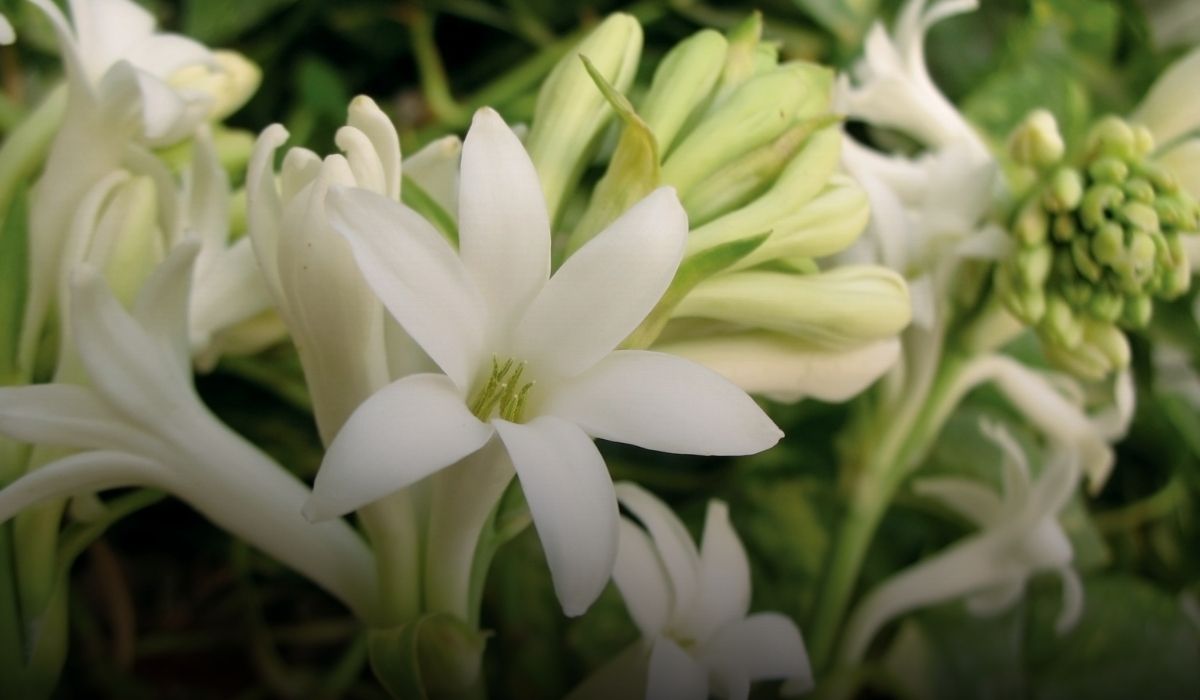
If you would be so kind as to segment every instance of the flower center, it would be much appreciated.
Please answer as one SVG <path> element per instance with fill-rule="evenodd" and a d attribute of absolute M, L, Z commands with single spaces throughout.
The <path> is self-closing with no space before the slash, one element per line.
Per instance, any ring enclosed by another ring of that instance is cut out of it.
<path fill-rule="evenodd" d="M 534 381 L 522 382 L 522 377 L 526 365 L 525 361 L 517 362 L 511 358 L 501 362 L 493 355 L 491 372 L 487 381 L 470 403 L 470 409 L 477 418 L 485 422 L 497 414 L 501 419 L 516 423 L 521 423 L 528 395 L 535 383 Z"/>

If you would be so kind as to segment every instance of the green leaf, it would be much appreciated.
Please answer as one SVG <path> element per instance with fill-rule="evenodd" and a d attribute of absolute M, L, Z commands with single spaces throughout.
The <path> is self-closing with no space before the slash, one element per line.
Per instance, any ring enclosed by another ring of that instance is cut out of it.
<path fill-rule="evenodd" d="M 1049 594 L 1031 598 L 1031 634 L 1028 653 L 1032 675 L 1032 697 L 1038 700 L 1086 698 L 1098 700 L 1138 697 L 1168 700 L 1200 697 L 1200 631 L 1182 610 L 1179 598 L 1143 580 L 1126 575 L 1115 575 L 1086 580 L 1084 613 L 1077 627 L 1061 637 L 1054 634 L 1052 622 L 1059 610 L 1056 586 L 1050 586 Z"/>
<path fill-rule="evenodd" d="M 227 44 L 253 29 L 275 12 L 286 6 L 295 4 L 297 0 L 256 0 L 249 2 L 242 0 L 186 0 L 183 10 L 182 28 L 184 33 L 208 45 L 218 45 Z"/>
<path fill-rule="evenodd" d="M 16 381 L 17 365 L 17 349 L 24 311 L 27 281 L 26 197 L 23 191 L 17 196 L 0 226 L 0 387 Z"/>

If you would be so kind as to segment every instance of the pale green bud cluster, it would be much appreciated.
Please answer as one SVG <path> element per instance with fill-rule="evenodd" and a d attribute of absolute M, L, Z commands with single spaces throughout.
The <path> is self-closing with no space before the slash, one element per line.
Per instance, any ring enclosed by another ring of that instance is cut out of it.
<path fill-rule="evenodd" d="M 1151 160 L 1155 140 L 1147 130 L 1115 117 L 1105 117 L 1091 129 L 1079 158 L 1067 163 L 1061 138 L 1048 114 L 1033 114 L 1010 139 L 1010 154 L 1018 163 L 1037 171 L 1037 181 L 1017 208 L 1010 227 L 1017 246 L 1009 259 L 998 269 L 997 284 L 1010 311 L 1037 329 L 1051 358 L 1084 376 L 1100 377 L 1129 363 L 1129 348 L 1121 329 L 1143 328 L 1151 319 L 1154 299 L 1174 299 L 1188 290 L 1190 270 L 1181 237 L 1200 229 L 1200 204 L 1179 187 L 1173 177 Z"/>

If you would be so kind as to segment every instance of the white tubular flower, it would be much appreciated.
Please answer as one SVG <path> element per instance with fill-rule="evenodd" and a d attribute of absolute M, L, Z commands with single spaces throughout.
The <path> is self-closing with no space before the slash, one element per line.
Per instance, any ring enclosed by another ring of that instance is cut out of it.
<path fill-rule="evenodd" d="M 665 504 L 635 484 L 624 482 L 616 485 L 618 500 L 638 521 L 622 517 L 619 548 L 613 578 L 643 639 L 600 670 L 571 695 L 572 700 L 619 696 L 611 692 L 618 686 L 629 690 L 620 697 L 654 700 L 703 700 L 711 695 L 732 700 L 747 699 L 751 683 L 761 680 L 786 680 L 786 694 L 804 694 L 814 686 L 812 672 L 801 634 L 792 620 L 776 612 L 748 614 L 751 595 L 750 571 L 746 553 L 729 520 L 726 504 L 710 500 L 699 551 L 684 526 Z"/>
<path fill-rule="evenodd" d="M 1200 80 L 1200 48 L 1195 48 L 1166 69 L 1153 84 L 1130 119 L 1150 130 L 1159 149 L 1153 157 L 1175 176 L 1181 186 L 1194 197 L 1200 198 L 1200 98 L 1195 87 Z"/>
<path fill-rule="evenodd" d="M 983 431 L 1005 454 L 1002 496 L 973 480 L 951 477 L 922 479 L 914 483 L 916 493 L 933 498 L 980 528 L 980 532 L 888 579 L 867 595 L 848 622 L 840 659 L 845 665 L 859 661 L 875 634 L 890 620 L 915 609 L 965 597 L 970 611 L 982 615 L 995 614 L 1008 608 L 1020 598 L 1030 577 L 1042 571 L 1055 571 L 1062 581 L 1063 605 L 1054 627 L 1060 635 L 1072 629 L 1082 613 L 1083 591 L 1078 574 L 1071 565 L 1074 550 L 1057 519 L 1079 482 L 1078 454 L 1070 451 L 1056 451 L 1036 481 L 1032 480 L 1025 454 L 1002 426 L 982 424 Z"/>
<path fill-rule="evenodd" d="M 299 480 L 219 422 L 201 403 L 191 384 L 187 326 L 188 289 L 198 245 L 188 241 L 176 247 L 147 280 L 130 313 L 112 296 L 102 278 L 87 266 L 78 269 L 71 287 L 69 311 L 77 354 L 91 385 L 47 384 L 0 389 L 0 433 L 23 442 L 76 449 L 80 452 L 37 468 L 0 491 L 0 522 L 40 501 L 118 487 L 141 486 L 165 490 L 189 503 L 213 522 L 312 579 L 361 616 L 371 615 L 376 597 L 372 555 L 354 531 L 343 520 L 312 526 L 299 513 L 309 491 Z"/>
<path fill-rule="evenodd" d="M 211 366 L 216 360 L 216 335 L 271 308 L 272 299 L 256 260 L 250 239 L 244 237 L 231 243 L 229 217 L 231 193 L 227 174 L 219 163 L 209 128 L 201 127 L 197 132 L 191 168 L 185 173 L 183 189 L 184 209 L 183 231 L 199 238 L 201 245 L 196 261 L 189 310 L 189 337 L 192 351 L 202 366 Z"/>
<path fill-rule="evenodd" d="M 958 111 L 937 88 L 929 75 L 924 56 L 924 40 L 929 28 L 943 19 L 976 9 L 978 0 L 936 0 L 926 9 L 926 0 L 910 0 L 900 12 L 893 35 L 889 35 L 881 23 L 874 24 L 866 39 L 863 59 L 853 68 L 850 77 L 843 75 L 840 79 L 837 107 L 850 116 L 897 129 L 936 149 L 962 144 L 970 144 L 973 157 L 987 159 L 987 148 Z"/>
<path fill-rule="evenodd" d="M 141 170 L 133 161 L 154 161 L 145 148 L 168 145 L 191 135 L 200 122 L 213 116 L 214 104 L 227 110 L 244 102 L 254 90 L 258 80 L 241 78 L 223 85 L 227 90 L 222 95 L 172 86 L 168 79 L 187 69 L 219 71 L 226 65 L 244 75 L 246 64 L 216 59 L 207 48 L 182 36 L 155 32 L 155 18 L 131 0 L 70 0 L 73 26 L 51 0 L 29 0 L 48 17 L 56 33 L 68 85 L 68 107 L 32 197 L 29 229 L 38 233 L 31 237 L 31 282 L 21 335 L 20 362 L 27 370 L 31 368 L 46 317 L 56 301 L 53 284 L 70 222 L 81 199 L 95 184 L 120 167 Z"/>
<path fill-rule="evenodd" d="M 364 276 L 391 314 L 445 374 L 415 374 L 400 379 L 371 396 L 346 422 L 327 452 L 305 513 L 318 520 L 353 511 L 476 453 L 496 437 L 516 469 L 550 566 L 558 596 L 567 614 L 580 615 L 600 593 L 611 573 L 616 550 L 618 513 L 612 484 L 593 436 L 652 449 L 697 454 L 747 454 L 771 447 L 782 435 L 747 395 L 714 373 L 669 354 L 613 350 L 640 323 L 667 288 L 680 261 L 687 229 L 686 216 L 671 189 L 659 190 L 643 200 L 550 274 L 550 227 L 538 177 L 522 145 L 496 112 L 480 109 L 463 144 L 459 204 L 459 251 L 414 211 L 376 192 L 338 187 L 328 195 L 333 227 L 348 240 Z"/>
<path fill-rule="evenodd" d="M 313 400 L 314 412 L 323 442 L 328 445 L 346 420 L 362 401 L 387 382 L 382 305 L 363 279 L 345 240 L 331 230 L 326 213 L 326 194 L 331 185 L 351 185 L 370 190 L 393 201 L 399 201 L 401 185 L 401 158 L 399 139 L 389 119 L 370 98 L 359 96 L 350 105 L 347 125 L 337 131 L 336 142 L 346 155 L 334 154 L 323 159 L 305 148 L 292 148 L 285 157 L 278 181 L 272 168 L 275 151 L 287 140 L 287 132 L 278 124 L 267 128 L 258 139 L 247 173 L 248 227 L 257 258 L 277 307 L 295 341 Z"/>
<path fill-rule="evenodd" d="M 1127 429 L 1135 408 L 1135 395 L 1132 376 L 1128 370 L 1121 373 L 1114 380 L 1113 400 L 1111 406 L 1095 416 L 1090 416 L 1081 408 L 1082 392 L 1076 382 L 1069 377 L 1038 372 L 1007 356 L 995 354 L 977 357 L 964 369 L 948 392 L 956 398 L 945 405 L 957 405 L 963 396 L 976 386 L 990 381 L 1029 422 L 1049 438 L 1055 448 L 1076 453 L 1080 467 L 1087 479 L 1089 493 L 1098 493 L 1111 472 L 1115 457 L 1109 443 L 1122 437 Z M 1064 395 L 1063 390 L 1075 396 Z"/>

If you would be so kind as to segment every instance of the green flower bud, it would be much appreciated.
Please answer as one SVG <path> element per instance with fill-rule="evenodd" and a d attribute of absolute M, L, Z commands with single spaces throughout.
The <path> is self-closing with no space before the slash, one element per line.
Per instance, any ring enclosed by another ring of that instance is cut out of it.
<path fill-rule="evenodd" d="M 1130 349 L 1124 334 L 1112 324 L 1088 321 L 1084 325 L 1084 340 L 1075 348 L 1069 351 L 1055 346 L 1047 346 L 1046 353 L 1048 359 L 1076 375 L 1090 380 L 1099 381 L 1113 372 L 1121 370 L 1128 366 L 1130 359 Z"/>
<path fill-rule="evenodd" d="M 1149 323 L 1153 312 L 1153 300 L 1147 295 L 1143 294 L 1136 296 L 1126 296 L 1122 317 L 1123 324 L 1131 328 L 1143 328 Z"/>
<path fill-rule="evenodd" d="M 1148 180 L 1138 177 L 1130 179 L 1124 183 L 1123 189 L 1128 198 L 1134 201 L 1151 205 L 1155 202 L 1156 194 L 1152 185 Z"/>
<path fill-rule="evenodd" d="M 1050 223 L 1046 210 L 1035 201 L 1031 199 L 1022 207 L 1014 224 L 1013 231 L 1020 243 L 1027 245 L 1038 245 L 1045 241 L 1049 231 Z"/>
<path fill-rule="evenodd" d="M 1009 140 L 1008 149 L 1012 158 L 1019 163 L 1030 167 L 1047 168 L 1055 164 L 1062 158 L 1065 151 L 1064 143 L 1054 116 L 1048 110 L 1040 109 L 1029 114 L 1013 133 Z"/>
<path fill-rule="evenodd" d="M 1066 349 L 1074 349 L 1082 341 L 1083 333 L 1083 327 L 1075 316 L 1066 300 L 1057 295 L 1048 295 L 1046 303 L 1046 311 L 1039 325 L 1041 330 L 1055 344 Z"/>
<path fill-rule="evenodd" d="M 1095 181 L 1110 184 L 1119 185 L 1125 182 L 1129 175 L 1129 166 L 1119 158 L 1105 156 L 1096 159 L 1088 169 L 1088 175 Z"/>
<path fill-rule="evenodd" d="M 1134 228 L 1149 232 L 1156 232 L 1160 230 L 1158 217 L 1153 207 L 1140 202 L 1128 202 L 1119 208 L 1116 213 L 1121 220 Z"/>
<path fill-rule="evenodd" d="M 824 348 L 837 349 L 855 347 L 867 342 L 893 336 L 907 325 L 911 317 L 911 307 L 907 286 L 903 278 L 892 270 L 876 266 L 850 266 L 810 275 L 751 270 L 721 275 L 702 282 L 679 305 L 673 314 L 675 318 L 696 317 L 782 332 Z"/>
<path fill-rule="evenodd" d="M 1091 256 L 1089 240 L 1083 237 L 1078 237 L 1071 241 L 1070 251 L 1076 268 L 1086 279 L 1094 283 L 1099 282 L 1103 275 L 1103 270 Z"/>
<path fill-rule="evenodd" d="M 1111 323 L 1117 321 L 1121 316 L 1124 303 L 1123 297 L 1114 292 L 1106 290 L 1100 290 L 1091 296 L 1088 307 L 1093 317 Z"/>
<path fill-rule="evenodd" d="M 538 94 L 533 120 L 525 144 L 539 175 L 551 220 L 557 219 L 567 193 L 574 187 L 597 144 L 603 128 L 615 112 L 586 70 L 579 56 L 587 56 L 598 71 L 618 92 L 625 92 L 633 82 L 642 46 L 642 30 L 636 19 L 629 15 L 618 13 L 610 16 L 592 31 L 577 47 L 562 58 L 547 78 Z"/>
<path fill-rule="evenodd" d="M 664 58 L 656 71 L 649 90 L 640 104 L 639 113 L 654 134 L 661 153 L 669 153 L 677 136 L 690 116 L 709 98 L 725 66 L 729 43 L 719 32 L 708 29 L 696 33 L 673 48 Z"/>
<path fill-rule="evenodd" d="M 1114 222 L 1105 222 L 1097 231 L 1091 240 L 1091 251 L 1095 259 L 1102 264 L 1107 265 L 1115 264 L 1124 254 L 1124 229 L 1118 224 Z"/>
<path fill-rule="evenodd" d="M 1023 286 L 1038 288 L 1042 287 L 1048 279 L 1053 261 L 1053 249 L 1047 245 L 1040 246 L 1023 248 L 1018 251 L 1016 259 L 1018 271 Z"/>
<path fill-rule="evenodd" d="M 771 230 L 771 235 L 764 243 L 734 265 L 733 269 L 744 269 L 773 260 L 822 257 L 834 254 L 850 246 L 866 228 L 870 215 L 869 201 L 861 188 L 847 176 L 835 174 L 829 180 L 829 184 L 823 192 L 792 214 L 779 219 Z"/>
<path fill-rule="evenodd" d="M 1095 229 L 1102 225 L 1108 218 L 1108 212 L 1123 204 L 1125 200 L 1125 193 L 1115 185 L 1103 184 L 1098 184 L 1089 188 L 1084 195 L 1080 206 L 1079 217 L 1088 229 Z"/>
<path fill-rule="evenodd" d="M 1055 173 L 1044 198 L 1046 208 L 1051 211 L 1060 212 L 1072 210 L 1079 206 L 1083 193 L 1083 180 L 1079 172 L 1071 168 L 1061 168 Z"/>
<path fill-rule="evenodd" d="M 1115 116 L 1109 116 L 1100 120 L 1090 131 L 1087 139 L 1089 151 L 1096 154 L 1113 156 L 1123 160 L 1133 159 L 1137 154 L 1136 138 L 1133 130 L 1127 122 Z"/>
<path fill-rule="evenodd" d="M 165 244 L 158 223 L 158 196 L 154 182 L 149 176 L 132 177 L 118 188 L 96 222 L 89 245 L 87 260 L 101 267 L 105 278 L 116 297 L 127 306 L 132 304 L 149 274 L 165 254 Z"/>
<path fill-rule="evenodd" d="M 1069 242 L 1074 238 L 1077 228 L 1075 218 L 1069 215 L 1059 214 L 1054 217 L 1052 228 L 1054 240 L 1063 243 Z"/>
<path fill-rule="evenodd" d="M 776 138 L 790 126 L 801 106 L 810 99 L 825 99 L 823 94 L 812 94 L 823 89 L 815 73 L 799 64 L 790 64 L 753 77 L 740 86 L 687 134 L 665 160 L 662 169 L 663 183 L 675 186 L 682 198 L 687 198 L 690 188 L 706 176 L 739 156 Z"/>

